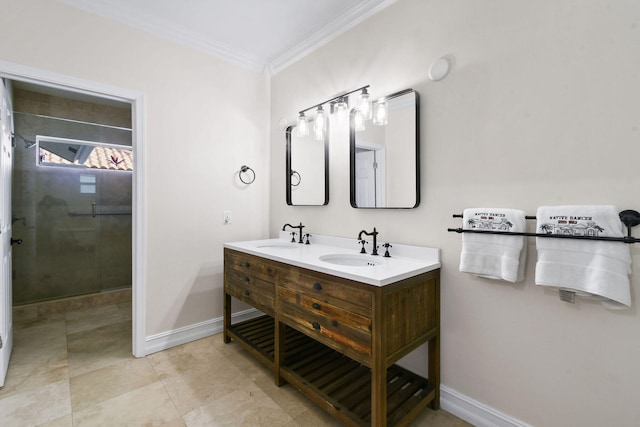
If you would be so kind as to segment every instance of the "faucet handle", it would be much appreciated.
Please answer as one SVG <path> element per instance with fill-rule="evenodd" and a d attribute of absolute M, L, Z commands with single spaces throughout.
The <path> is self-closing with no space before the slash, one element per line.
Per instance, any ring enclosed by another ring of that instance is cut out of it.
<path fill-rule="evenodd" d="M 308 245 L 310 244 L 309 237 L 310 237 L 312 236 L 308 233 L 305 234 L 306 239 L 306 243 L 304 243 Z"/>
<path fill-rule="evenodd" d="M 389 243 L 386 243 L 382 245 L 385 249 L 385 253 L 383 257 L 391 257 L 389 253 L 389 248 L 393 246 Z"/>
<path fill-rule="evenodd" d="M 366 254 L 365 245 L 365 244 L 369 243 L 365 240 L 363 239 L 358 242 L 363 245 L 362 246 L 360 253 Z"/>
<path fill-rule="evenodd" d="M 297 234 L 296 232 L 292 232 L 289 234 L 293 237 L 292 238 L 291 242 L 295 243 L 295 237 Z"/>

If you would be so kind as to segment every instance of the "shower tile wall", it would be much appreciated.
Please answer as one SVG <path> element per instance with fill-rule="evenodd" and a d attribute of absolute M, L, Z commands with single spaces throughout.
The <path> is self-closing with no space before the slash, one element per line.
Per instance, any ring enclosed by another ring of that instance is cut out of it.
<path fill-rule="evenodd" d="M 23 245 L 13 247 L 13 299 L 15 305 L 127 287 L 131 286 L 131 215 L 69 216 L 69 212 L 92 213 L 92 203 L 96 202 L 98 212 L 131 212 L 132 188 L 132 174 L 128 172 L 37 166 L 37 148 L 31 145 L 38 135 L 50 136 L 124 145 L 131 145 L 131 131 L 90 125 L 78 122 L 90 122 L 125 128 L 131 128 L 131 113 L 129 107 L 97 104 L 27 91 L 15 88 L 13 101 L 16 141 L 13 182 L 13 237 L 23 239 Z M 80 193 L 80 175 L 95 176 L 96 194 Z M 63 118 L 72 120 L 57 120 L 49 117 Z"/>

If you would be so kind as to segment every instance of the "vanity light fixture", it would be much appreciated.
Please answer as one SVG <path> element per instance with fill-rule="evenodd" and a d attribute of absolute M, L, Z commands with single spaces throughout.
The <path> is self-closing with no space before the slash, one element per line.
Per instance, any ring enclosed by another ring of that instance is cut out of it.
<path fill-rule="evenodd" d="M 359 112 L 358 116 L 354 118 L 361 122 L 357 130 L 364 130 L 365 121 L 371 119 L 372 112 L 370 96 L 367 90 L 369 85 L 349 91 L 345 92 L 330 99 L 300 111 L 297 121 L 297 135 L 303 137 L 309 134 L 311 125 L 310 121 L 305 115 L 306 112 L 316 109 L 315 117 L 313 120 L 313 135 L 316 140 L 321 140 L 325 139 L 329 117 L 323 107 L 323 105 L 329 105 L 330 113 L 335 113 L 339 122 L 346 122 L 349 115 L 349 96 L 359 91 L 357 104 L 354 113 Z"/>
<path fill-rule="evenodd" d="M 326 127 L 326 120 L 325 113 L 323 109 L 322 105 L 319 105 L 316 112 L 316 116 L 314 122 L 314 134 L 316 140 L 324 140 Z"/>
<path fill-rule="evenodd" d="M 386 125 L 388 122 L 388 105 L 386 99 L 382 99 L 373 103 L 373 125 Z"/>
<path fill-rule="evenodd" d="M 362 114 L 363 120 L 370 120 L 372 117 L 372 103 L 368 92 L 366 87 L 364 87 L 358 97 L 358 109 Z"/>
<path fill-rule="evenodd" d="M 300 137 L 304 137 L 308 135 L 309 133 L 309 127 L 307 119 L 304 113 L 305 112 L 300 112 L 297 123 L 297 135 Z"/>

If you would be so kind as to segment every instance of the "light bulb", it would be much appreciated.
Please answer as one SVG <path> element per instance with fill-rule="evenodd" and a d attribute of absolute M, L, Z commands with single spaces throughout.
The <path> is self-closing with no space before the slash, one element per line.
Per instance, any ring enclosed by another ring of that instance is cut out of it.
<path fill-rule="evenodd" d="M 343 97 L 339 99 L 339 101 L 334 104 L 334 110 L 338 119 L 339 122 L 341 123 L 345 122 L 348 114 L 348 105 L 345 101 L 344 97 Z"/>
<path fill-rule="evenodd" d="M 309 133 L 309 129 L 307 119 L 304 113 L 302 112 L 301 112 L 298 118 L 297 127 L 297 135 L 300 137 L 304 137 L 308 135 Z"/>
<path fill-rule="evenodd" d="M 361 93 L 358 98 L 358 108 L 361 112 L 363 116 L 364 120 L 370 120 L 372 117 L 372 105 L 371 101 L 370 96 L 366 88 L 363 88 Z"/>
<path fill-rule="evenodd" d="M 386 100 L 382 100 L 373 104 L 373 125 L 386 125 L 388 122 L 387 108 L 387 104 Z"/>

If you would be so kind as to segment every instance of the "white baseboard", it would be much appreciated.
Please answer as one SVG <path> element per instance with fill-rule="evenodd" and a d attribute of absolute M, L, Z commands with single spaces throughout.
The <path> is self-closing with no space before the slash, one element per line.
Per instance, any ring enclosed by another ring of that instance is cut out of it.
<path fill-rule="evenodd" d="M 477 427 L 531 427 L 529 425 L 487 406 L 441 384 L 440 391 L 440 404 L 441 408 L 454 415 L 468 422 Z"/>
<path fill-rule="evenodd" d="M 198 323 L 146 337 L 145 342 L 145 353 L 146 355 L 161 351 L 199 339 L 223 332 L 223 317 L 217 318 Z M 233 323 L 241 322 L 264 314 L 257 309 L 253 308 L 247 310 L 232 314 Z"/>
<path fill-rule="evenodd" d="M 529 425 L 487 406 L 441 384 L 440 391 L 440 404 L 441 408 L 477 427 L 530 427 Z M 154 353 L 222 332 L 224 319 L 220 317 L 147 337 L 145 341 L 146 354 Z M 258 310 L 253 308 L 231 315 L 235 324 L 264 314 Z"/>

